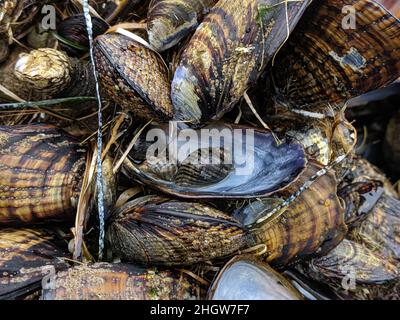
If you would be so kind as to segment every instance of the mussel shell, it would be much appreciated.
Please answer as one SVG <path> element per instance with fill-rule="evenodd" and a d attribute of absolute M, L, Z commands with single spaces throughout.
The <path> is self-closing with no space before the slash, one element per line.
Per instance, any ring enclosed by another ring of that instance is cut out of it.
<path fill-rule="evenodd" d="M 218 0 L 151 0 L 148 13 L 148 28 L 149 40 L 152 46 L 160 52 L 168 49 L 174 46 L 198 26 L 198 24 L 202 18 L 208 11 Z"/>
<path fill-rule="evenodd" d="M 130 202 L 115 211 L 107 235 L 114 252 L 121 256 L 124 261 L 136 262 L 145 265 L 190 265 L 200 262 L 229 257 L 249 244 L 251 240 L 244 229 L 236 220 L 213 208 L 201 204 L 182 202 L 154 196 L 147 196 Z"/>
<path fill-rule="evenodd" d="M 347 225 L 353 227 L 361 223 L 365 219 L 366 219 L 381 198 L 384 193 L 384 189 L 382 181 L 371 180 L 367 180 L 369 181 L 354 182 L 342 188 L 338 191 L 338 195 L 345 201 L 346 205 L 345 217 L 345 221 Z"/>
<path fill-rule="evenodd" d="M 82 176 L 85 168 L 85 151 L 74 138 L 53 126 L 43 125 L 0 126 L 0 167 L 2 171 L 0 178 L 0 225 L 32 224 L 37 223 L 63 221 L 71 221 L 74 217 L 80 192 Z"/>
<path fill-rule="evenodd" d="M 198 125 L 212 119 L 219 119 L 226 112 L 232 109 L 237 102 L 241 99 L 246 91 L 257 79 L 261 72 L 287 37 L 287 27 L 286 13 L 289 17 L 288 22 L 290 32 L 294 27 L 310 1 L 288 2 L 285 6 L 278 0 L 220 0 L 210 11 L 196 31 L 182 55 L 180 63 L 175 73 L 172 85 L 172 99 L 174 107 L 174 120 L 190 121 L 194 125 Z"/>
<path fill-rule="evenodd" d="M 57 26 L 57 31 L 58 35 L 69 41 L 82 47 L 89 48 L 89 40 L 87 34 L 86 28 L 85 19 L 83 14 L 78 14 L 69 17 L 60 22 Z M 96 17 L 92 17 L 93 31 L 93 37 L 95 38 L 100 35 L 106 32 L 109 27 L 107 23 L 103 20 Z M 70 55 L 77 56 L 83 55 L 84 51 L 79 50 L 59 40 L 60 48 L 65 51 Z"/>
<path fill-rule="evenodd" d="M 377 253 L 390 259 L 395 259 L 400 262 L 400 201 L 389 195 L 384 194 L 371 213 L 362 223 L 351 231 L 349 235 L 350 238 L 364 245 L 372 251 Z"/>
<path fill-rule="evenodd" d="M 400 133 L 399 135 L 400 127 L 400 112 L 398 112 L 389 122 L 386 133 L 385 137 L 384 148 L 384 154 L 387 166 L 389 167 L 391 171 L 397 174 L 400 174 Z"/>
<path fill-rule="evenodd" d="M 378 0 L 379 4 L 380 3 L 387 9 L 395 16 L 400 19 L 400 3 L 396 0 Z"/>
<path fill-rule="evenodd" d="M 315 162 L 309 162 L 307 169 L 294 184 L 290 186 L 281 194 L 273 198 L 268 198 L 253 202 L 235 212 L 234 217 L 244 224 L 252 227 L 251 232 L 255 236 L 257 244 L 264 244 L 266 248 L 265 261 L 277 266 L 286 265 L 304 259 L 325 254 L 342 241 L 347 231 L 344 221 L 344 209 L 337 195 L 337 181 L 333 172 L 329 171 L 314 182 L 312 186 L 301 194 L 293 203 L 271 216 L 262 223 L 254 223 L 262 217 L 266 216 L 286 199 L 297 192 L 302 185 L 323 168 Z"/>
<path fill-rule="evenodd" d="M 169 166 L 166 162 L 159 165 L 152 159 L 147 159 L 137 166 L 134 162 L 135 158 L 144 158 L 133 150 L 130 157 L 133 161 L 125 162 L 125 170 L 130 175 L 149 186 L 170 194 L 185 198 L 225 198 L 232 199 L 265 197 L 287 187 L 303 172 L 307 162 L 304 150 L 300 144 L 289 139 L 283 142 L 278 146 L 272 134 L 264 130 L 221 123 L 215 123 L 204 128 L 210 132 L 213 139 L 209 143 L 209 138 L 202 135 L 200 130 L 195 132 L 199 139 L 191 139 L 187 143 L 184 129 L 178 132 L 177 141 L 178 151 L 189 143 L 191 150 L 199 150 L 202 145 L 208 145 L 220 152 L 220 148 L 231 155 L 233 166 L 221 164 L 189 167 L 185 164 L 173 162 Z M 168 127 L 153 127 L 168 138 L 169 136 Z M 208 182 L 203 180 L 205 174 L 206 170 L 210 175 L 214 174 L 219 176 L 213 178 Z M 173 179 L 178 176 L 188 183 L 180 184 Z M 168 174 L 163 173 L 170 166 Z M 168 140 L 165 145 L 169 145 L 172 141 Z M 254 136 L 254 143 L 249 137 Z M 221 135 L 228 138 L 220 139 Z M 180 137 L 181 132 L 185 137 Z M 254 162 L 251 161 L 254 155 Z M 146 145 L 146 150 L 150 150 Z"/>
<path fill-rule="evenodd" d="M 227 263 L 219 273 L 217 277 L 211 286 L 208 293 L 208 299 L 215 300 L 303 300 L 302 296 L 290 283 L 286 278 L 274 270 L 268 265 L 257 260 L 251 256 L 237 256 Z"/>
<path fill-rule="evenodd" d="M 68 265 L 58 258 L 65 256 L 65 252 L 58 246 L 58 242 L 52 234 L 44 230 L 22 229 L 9 229 L 0 229 L 0 300 L 21 298 L 38 291 L 42 285 L 42 279 L 48 274 L 49 268 L 54 267 L 54 271 L 66 269 Z"/>
<path fill-rule="evenodd" d="M 279 52 L 273 70 L 274 80 L 280 100 L 294 107 L 313 108 L 327 103 L 340 104 L 347 100 L 390 83 L 400 76 L 400 20 L 394 16 L 376 1 L 356 0 L 322 0 L 311 5 L 284 48 Z M 343 8 L 347 5 L 353 7 L 356 14 L 356 29 L 347 29 L 342 26 L 347 17 L 347 13 L 342 13 Z"/>
<path fill-rule="evenodd" d="M 168 81 L 168 71 L 161 59 L 156 53 L 133 40 L 125 36 L 117 34 L 109 34 L 100 36 L 95 39 L 95 57 L 101 83 L 105 98 L 110 99 L 116 102 L 127 111 L 131 111 L 137 116 L 148 119 L 155 119 L 166 121 L 172 117 L 172 104 L 170 98 L 170 85 Z"/>
<path fill-rule="evenodd" d="M 64 272 L 59 272 L 55 278 L 55 285 L 54 289 L 47 289 L 43 290 L 43 299 L 46 300 L 193 300 L 201 298 L 202 291 L 198 283 L 188 276 L 183 273 L 170 271 L 147 270 L 134 265 L 120 264 L 97 263 L 95 264 L 77 266 Z"/>
<path fill-rule="evenodd" d="M 396 266 L 381 256 L 377 255 L 363 246 L 355 242 L 345 239 L 333 250 L 323 257 L 318 258 L 311 261 L 308 267 L 308 275 L 315 279 L 334 285 L 340 286 L 343 280 L 350 272 L 354 272 L 354 279 L 356 284 L 379 285 L 389 283 L 399 278 L 399 273 Z"/>

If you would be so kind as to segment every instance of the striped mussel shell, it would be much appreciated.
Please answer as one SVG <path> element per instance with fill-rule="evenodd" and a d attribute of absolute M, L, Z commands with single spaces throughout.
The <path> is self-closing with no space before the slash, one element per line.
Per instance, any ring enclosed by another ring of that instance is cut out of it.
<path fill-rule="evenodd" d="M 309 118 L 292 113 L 284 112 L 280 110 L 278 114 L 273 116 L 268 116 L 268 123 L 271 129 L 277 134 L 284 134 L 298 141 L 305 149 L 310 158 L 317 161 L 323 165 L 327 165 L 340 156 L 346 155 L 352 151 L 356 143 L 357 135 L 356 129 L 345 119 L 343 113 L 338 113 L 335 117 Z"/>
<path fill-rule="evenodd" d="M 0 167 L 2 173 L 0 177 L 0 226 L 68 221 L 73 220 L 80 192 L 82 178 L 85 167 L 86 152 L 75 139 L 56 127 L 45 125 L 23 125 L 19 126 L 0 126 Z"/>
<path fill-rule="evenodd" d="M 167 68 L 159 55 L 150 49 L 126 36 L 118 34 L 108 34 L 99 36 L 95 39 L 94 50 L 97 68 L 99 73 L 99 77 L 102 87 L 104 98 L 117 102 L 124 110 L 133 112 L 135 115 L 145 119 L 151 119 L 163 121 L 169 120 L 172 116 L 172 103 L 170 97 L 170 87 Z"/>
<path fill-rule="evenodd" d="M 150 44 L 159 52 L 169 49 L 174 46 L 191 32 L 194 31 L 203 17 L 212 7 L 219 0 L 152 0 L 149 7 L 147 27 Z"/>
<path fill-rule="evenodd" d="M 174 119 L 179 120 L 189 121 L 194 125 L 199 125 L 211 119 L 217 119 L 236 105 L 247 90 L 256 80 L 265 67 L 288 36 L 287 29 L 292 30 L 302 15 L 310 1 L 288 2 L 287 7 L 278 0 L 220 0 L 210 11 L 196 31 L 184 51 L 175 73 L 172 85 L 172 100 L 174 108 Z M 289 18 L 287 22 L 286 13 Z"/>
<path fill-rule="evenodd" d="M 208 299 L 213 300 L 303 300 L 302 296 L 285 277 L 274 270 L 267 264 L 262 262 L 251 256 L 236 256 L 223 267 L 211 286 L 208 293 Z"/>
<path fill-rule="evenodd" d="M 203 298 L 203 291 L 201 287 L 194 279 L 179 271 L 161 271 L 153 269 L 145 269 L 134 265 L 122 264 L 96 263 L 97 264 L 82 265 L 60 272 L 55 277 L 54 282 L 54 286 L 43 290 L 43 300 L 194 300 Z"/>
<path fill-rule="evenodd" d="M 285 191 L 276 195 L 272 198 L 261 199 L 250 203 L 237 210 L 234 215 L 241 223 L 248 227 L 256 239 L 257 244 L 265 245 L 265 261 L 276 266 L 287 265 L 308 258 L 325 254 L 343 240 L 347 230 L 344 220 L 344 209 L 337 195 L 337 181 L 334 173 L 330 171 L 320 177 L 291 203 L 286 206 L 285 201 L 297 193 L 317 174 L 322 173 L 323 168 L 320 164 L 310 161 L 306 170 L 293 185 L 289 186 Z"/>
<path fill-rule="evenodd" d="M 111 219 L 107 237 L 115 253 L 125 261 L 134 262 L 144 265 L 163 265 L 167 266 L 188 265 L 218 259 L 222 259 L 230 256 L 251 243 L 251 238 L 237 221 L 229 216 L 209 206 L 197 203 L 181 202 L 156 196 L 147 196 L 130 202 L 115 210 Z"/>
<path fill-rule="evenodd" d="M 354 97 L 386 85 L 397 79 L 400 74 L 400 20 L 394 16 L 375 0 L 370 1 L 364 0 L 323 0 L 311 5 L 289 40 L 277 56 L 273 70 L 273 75 L 278 97 L 282 102 L 290 106 L 312 110 L 324 104 L 340 104 Z"/>
<path fill-rule="evenodd" d="M 352 229 L 348 237 L 362 244 L 370 250 L 388 258 L 400 261 L 400 201 L 397 199 L 387 194 L 384 194 L 375 206 L 372 211 L 364 221 L 358 226 Z"/>
<path fill-rule="evenodd" d="M 379 294 L 375 292 L 374 287 L 380 288 L 379 295 L 382 295 L 386 288 L 390 290 L 390 286 L 394 284 L 399 278 L 399 272 L 396 266 L 385 258 L 372 252 L 371 250 L 353 241 L 345 239 L 334 249 L 325 256 L 311 260 L 308 264 L 305 264 L 298 268 L 303 268 L 303 272 L 313 279 L 327 284 L 333 288 L 336 293 L 344 297 L 355 299 L 373 299 L 378 298 L 373 294 Z"/>
<path fill-rule="evenodd" d="M 53 274 L 58 270 L 63 270 L 69 266 L 60 259 L 66 255 L 55 236 L 47 230 L 19 229 L 4 228 L 0 230 L 0 300 L 22 298 L 36 293 L 41 289 L 44 277 Z"/>
<path fill-rule="evenodd" d="M 307 163 L 307 159 L 303 147 L 297 142 L 289 138 L 284 140 L 278 145 L 274 137 L 269 131 L 253 128 L 215 122 L 201 130 L 195 130 L 177 129 L 177 139 L 171 139 L 168 126 L 153 126 L 149 132 L 160 134 L 159 143 L 164 143 L 157 156 L 149 156 L 154 149 L 154 145 L 143 143 L 131 152 L 129 160 L 124 162 L 124 171 L 130 176 L 151 187 L 172 195 L 184 198 L 208 199 L 212 198 L 241 199 L 264 197 L 283 189 L 292 184 L 303 171 Z M 168 153 L 169 146 L 176 141 L 178 153 L 177 159 Z M 193 138 L 187 141 L 187 134 Z"/>

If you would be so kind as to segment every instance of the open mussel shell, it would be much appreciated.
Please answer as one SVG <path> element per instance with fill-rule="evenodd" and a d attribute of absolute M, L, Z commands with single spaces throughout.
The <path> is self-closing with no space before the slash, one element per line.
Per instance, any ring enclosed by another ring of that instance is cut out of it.
<path fill-rule="evenodd" d="M 83 265 L 77 266 L 66 271 L 60 272 L 55 276 L 53 287 L 43 290 L 43 299 L 46 300 L 194 300 L 202 298 L 202 291 L 200 286 L 195 280 L 183 273 L 176 271 L 161 271 L 150 269 L 144 269 L 135 265 L 121 264 L 95 263 L 97 264 Z"/>
<path fill-rule="evenodd" d="M 218 0 L 151 0 L 148 13 L 148 28 L 149 40 L 152 46 L 158 51 L 164 51 L 176 45 L 181 40 L 197 27 L 201 19 Z"/>
<path fill-rule="evenodd" d="M 304 272 L 310 277 L 318 281 L 326 283 L 335 288 L 336 292 L 344 294 L 345 290 L 352 298 L 361 299 L 371 298 L 372 290 L 376 286 L 381 288 L 383 292 L 384 286 L 389 285 L 399 279 L 399 273 L 397 267 L 385 258 L 374 253 L 367 248 L 355 242 L 346 239 L 333 250 L 323 257 L 313 260 L 304 267 Z"/>
<path fill-rule="evenodd" d="M 117 34 L 108 34 L 97 37 L 94 45 L 95 57 L 103 92 L 105 98 L 110 99 L 116 102 L 124 109 L 132 112 L 136 115 L 142 118 L 166 121 L 172 117 L 172 104 L 170 98 L 170 86 L 168 78 L 168 71 L 160 56 L 148 48 L 137 42 L 123 35 Z"/>
<path fill-rule="evenodd" d="M 246 91 L 257 79 L 259 75 L 288 36 L 287 29 L 292 30 L 303 13 L 310 1 L 290 2 L 282 6 L 280 0 L 220 0 L 211 10 L 197 30 L 182 54 L 180 63 L 175 73 L 172 85 L 172 99 L 174 107 L 174 118 L 178 120 L 189 121 L 194 125 L 199 125 L 211 119 L 219 119 L 225 113 L 233 108 L 243 96 Z M 286 13 L 289 18 L 287 22 Z"/>
<path fill-rule="evenodd" d="M 303 172 L 307 162 L 305 152 L 300 144 L 289 139 L 278 145 L 273 135 L 268 131 L 253 128 L 221 123 L 214 123 L 201 130 L 178 130 L 176 138 L 171 139 L 167 126 L 154 127 L 149 131 L 148 138 L 154 133 L 161 139 L 157 143 L 159 150 L 158 156 L 151 156 L 155 146 L 143 143 L 144 147 L 140 154 L 134 150 L 130 156 L 131 161 L 125 161 L 124 170 L 131 176 L 145 184 L 169 194 L 185 198 L 219 198 L 240 199 L 262 197 L 269 195 L 287 187 Z M 175 142 L 178 150 L 178 155 L 175 159 L 172 153 L 168 154 L 168 150 Z M 187 136 L 192 137 L 187 142 Z"/>
<path fill-rule="evenodd" d="M 251 233 L 255 236 L 257 244 L 263 244 L 266 248 L 265 261 L 278 266 L 285 265 L 317 255 L 323 255 L 336 246 L 344 237 L 347 231 L 344 221 L 344 209 L 337 195 L 337 181 L 334 174 L 330 171 L 320 177 L 291 204 L 285 206 L 284 201 L 298 192 L 300 188 L 322 169 L 322 166 L 314 162 L 310 162 L 306 170 L 295 183 L 287 188 L 282 194 L 278 194 L 274 197 L 257 200 L 239 209 L 234 213 L 234 217 L 247 226 L 251 227 Z M 275 208 L 282 206 L 281 210 L 274 212 Z"/>
<path fill-rule="evenodd" d="M 227 263 L 219 273 L 209 290 L 208 295 L 208 299 L 215 300 L 303 300 L 302 296 L 291 284 L 286 278 L 274 270 L 266 264 L 259 261 L 251 256 L 237 256 Z"/>
<path fill-rule="evenodd" d="M 55 236 L 44 230 L 22 229 L 6 229 L 0 229 L 0 300 L 23 298 L 40 290 L 47 275 L 55 274 L 56 271 L 65 269 L 69 266 L 60 259 L 65 256 L 65 252 L 61 248 Z"/>
<path fill-rule="evenodd" d="M 323 0 L 311 5 L 289 40 L 278 54 L 273 70 L 274 82 L 278 91 L 278 98 L 290 106 L 311 109 L 325 103 L 340 104 L 347 100 L 390 83 L 400 76 L 400 20 L 394 16 L 376 1 L 356 0 L 347 1 L 341 0 Z"/>
<path fill-rule="evenodd" d="M 129 202 L 114 212 L 107 236 L 115 253 L 125 261 L 135 262 L 145 265 L 188 265 L 228 257 L 250 244 L 251 239 L 243 228 L 236 220 L 213 208 L 202 204 L 182 202 L 154 196 L 148 196 Z"/>
<path fill-rule="evenodd" d="M 364 245 L 372 251 L 377 253 L 390 259 L 394 259 L 400 262 L 400 201 L 390 195 L 384 194 L 367 218 L 358 226 L 350 231 L 349 237 L 354 240 Z"/>
<path fill-rule="evenodd" d="M 73 137 L 69 136 L 63 131 L 48 125 L 19 125 L 14 126 L 0 126 L 0 167 L 2 173 L 0 177 L 0 226 L 9 225 L 64 221 L 73 221 L 81 187 L 82 177 L 85 167 L 86 152 Z"/>

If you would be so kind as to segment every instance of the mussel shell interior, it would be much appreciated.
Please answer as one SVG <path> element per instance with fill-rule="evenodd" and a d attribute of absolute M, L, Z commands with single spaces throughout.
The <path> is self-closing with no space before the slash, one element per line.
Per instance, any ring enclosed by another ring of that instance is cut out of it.
<path fill-rule="evenodd" d="M 267 265 L 256 261 L 253 259 L 242 259 L 235 258 L 224 267 L 209 291 L 209 297 L 213 300 L 298 300 L 302 299 L 301 294 L 282 276 Z"/>
<path fill-rule="evenodd" d="M 141 181 L 164 192 L 186 198 L 194 197 L 201 198 L 252 198 L 272 194 L 290 185 L 303 171 L 307 163 L 307 159 L 303 147 L 298 143 L 289 139 L 278 146 L 271 132 L 254 129 L 254 143 L 249 143 L 246 136 L 246 130 L 242 130 L 241 137 L 243 142 L 238 149 L 243 148 L 238 151 L 234 145 L 218 139 L 212 139 L 210 148 L 222 148 L 232 155 L 233 170 L 220 170 L 227 175 L 215 180 L 211 183 L 205 185 L 203 181 L 197 184 L 191 179 L 192 184 L 181 185 L 157 172 L 148 161 L 144 161 L 141 165 L 137 166 L 132 163 L 125 168 Z M 231 131 L 236 127 L 226 124 L 219 124 L 206 127 L 205 129 L 227 129 Z M 190 140 L 190 151 L 199 147 L 199 142 Z M 178 140 L 178 149 L 188 142 Z M 179 173 L 179 162 L 175 170 Z M 133 159 L 137 156 L 130 154 Z M 237 140 L 237 135 L 233 139 Z"/>

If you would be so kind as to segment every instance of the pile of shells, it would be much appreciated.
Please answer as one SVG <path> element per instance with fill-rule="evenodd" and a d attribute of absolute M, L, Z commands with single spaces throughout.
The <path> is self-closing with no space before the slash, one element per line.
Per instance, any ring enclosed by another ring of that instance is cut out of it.
<path fill-rule="evenodd" d="M 0 0 L 0 299 L 154 300 L 165 299 L 259 300 L 400 299 L 400 81 L 400 3 L 395 0 L 321 0 L 317 1 L 245 0 L 176 0 L 126 1 L 106 0 L 78 1 Z M 90 20 L 84 6 L 89 5 Z"/>

